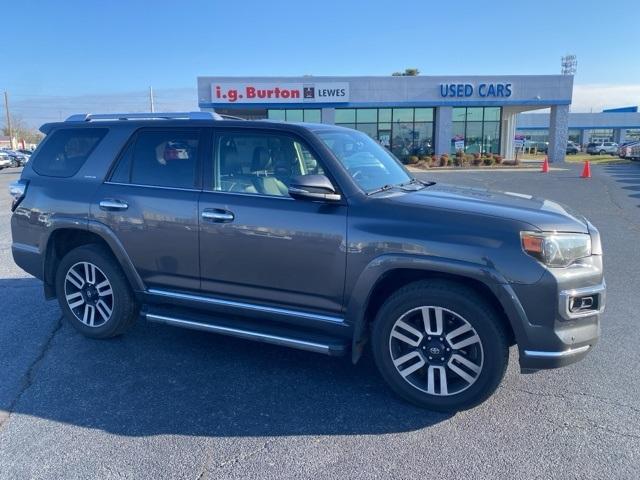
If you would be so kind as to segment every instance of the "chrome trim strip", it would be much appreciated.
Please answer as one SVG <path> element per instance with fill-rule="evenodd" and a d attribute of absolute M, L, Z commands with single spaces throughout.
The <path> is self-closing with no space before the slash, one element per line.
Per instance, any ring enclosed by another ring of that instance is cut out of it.
<path fill-rule="evenodd" d="M 257 341 L 315 352 L 326 354 L 330 354 L 330 347 L 324 344 L 285 337 L 277 335 L 268 334 L 236 328 L 209 324 L 155 314 L 147 313 L 146 316 L 147 320 L 190 329 L 205 331 Z"/>
<path fill-rule="evenodd" d="M 219 190 L 203 189 L 202 192 L 209 194 L 219 194 L 228 195 L 243 196 L 263 198 L 276 199 L 293 201 L 296 200 L 289 196 L 274 195 L 270 195 L 255 193 L 249 193 Z"/>
<path fill-rule="evenodd" d="M 15 242 L 11 244 L 13 249 L 28 253 L 35 254 L 40 254 L 40 249 L 36 246 L 34 246 L 22 243 L 17 243 Z"/>
<path fill-rule="evenodd" d="M 559 313 L 564 319 L 569 320 L 585 317 L 601 313 L 604 311 L 606 302 L 606 282 L 604 281 L 599 285 L 560 291 L 559 296 Z M 571 298 L 577 296 L 584 296 L 586 295 L 598 295 L 598 309 L 580 311 L 578 312 L 570 312 L 569 305 Z"/>
<path fill-rule="evenodd" d="M 585 345 L 574 349 L 570 349 L 562 351 L 555 351 L 557 352 L 549 351 L 539 351 L 525 350 L 524 354 L 529 357 L 548 358 L 561 358 L 578 354 L 587 351 L 592 346 L 588 345 Z"/>
<path fill-rule="evenodd" d="M 201 302 L 221 306 L 241 309 L 287 316 L 334 323 L 339 324 L 344 324 L 344 318 L 286 309 L 259 305 L 196 295 L 166 291 L 155 289 L 149 289 L 148 293 L 164 297 Z"/>
<path fill-rule="evenodd" d="M 109 185 L 114 185 L 134 187 L 148 188 L 168 190 L 184 191 L 193 192 L 201 192 L 201 189 L 172 187 L 165 186 L 147 185 L 131 183 L 115 182 L 107 181 L 103 183 Z"/>

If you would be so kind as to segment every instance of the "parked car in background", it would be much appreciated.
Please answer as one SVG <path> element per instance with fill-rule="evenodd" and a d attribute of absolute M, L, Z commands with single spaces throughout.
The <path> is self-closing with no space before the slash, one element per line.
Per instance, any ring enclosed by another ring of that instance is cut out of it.
<path fill-rule="evenodd" d="M 640 142 L 638 142 L 633 144 L 630 148 L 630 150 L 628 156 L 624 158 L 628 158 L 632 160 L 640 160 Z"/>
<path fill-rule="evenodd" d="M 12 250 L 15 264 L 44 281 L 45 298 L 58 298 L 64 316 L 79 331 L 91 338 L 110 338 L 126 332 L 142 313 L 146 320 L 334 355 L 349 355 L 356 363 L 368 342 L 382 376 L 396 393 L 416 405 L 446 411 L 469 408 L 487 399 L 501 383 L 510 357 L 509 347 L 516 344 L 523 372 L 566 366 L 583 358 L 596 346 L 605 297 L 600 234 L 586 218 L 570 213 L 557 203 L 534 197 L 422 181 L 413 177 L 396 158 L 366 134 L 339 126 L 221 119 L 208 112 L 163 114 L 84 114 L 40 128 L 47 138 L 9 190 L 12 196 Z"/>
<path fill-rule="evenodd" d="M 546 154 L 548 151 L 548 142 L 525 141 L 524 150 L 528 153 L 542 153 Z"/>
<path fill-rule="evenodd" d="M 581 150 L 580 146 L 571 141 L 567 142 L 566 154 L 576 154 L 580 152 Z"/>
<path fill-rule="evenodd" d="M 12 160 L 10 156 L 6 153 L 5 152 L 0 150 L 0 170 L 3 169 L 8 168 L 12 166 Z"/>
<path fill-rule="evenodd" d="M 593 142 L 588 144 L 586 152 L 592 155 L 597 155 L 612 154 L 614 155 L 618 153 L 618 144 L 614 142 L 603 142 L 597 143 Z"/>
<path fill-rule="evenodd" d="M 28 157 L 24 154 L 15 151 L 13 150 L 5 149 L 1 150 L 10 157 L 12 167 L 18 167 L 23 166 L 28 162 Z"/>
<path fill-rule="evenodd" d="M 633 141 L 631 142 L 627 142 L 620 145 L 617 152 L 619 157 L 622 158 L 631 158 L 632 149 L 635 145 L 639 145 L 640 141 Z"/>

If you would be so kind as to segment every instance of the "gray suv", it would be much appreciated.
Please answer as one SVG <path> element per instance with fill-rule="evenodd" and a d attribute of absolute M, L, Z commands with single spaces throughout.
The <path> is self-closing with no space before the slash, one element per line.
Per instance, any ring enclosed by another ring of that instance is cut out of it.
<path fill-rule="evenodd" d="M 88 337 L 107 338 L 122 334 L 141 316 L 149 321 L 334 355 L 348 355 L 356 363 L 368 343 L 381 374 L 395 392 L 412 403 L 435 410 L 448 411 L 470 408 L 488 398 L 503 380 L 511 345 L 517 344 L 522 372 L 559 367 L 578 361 L 594 348 L 599 335 L 599 318 L 606 302 L 599 231 L 583 217 L 553 202 L 524 195 L 437 184 L 416 179 L 385 149 L 361 132 L 336 126 L 225 119 L 206 112 L 175 114 L 80 115 L 41 127 L 46 136 L 12 188 L 12 253 L 18 266 L 42 280 L 46 299 L 57 298 L 68 322 Z"/>

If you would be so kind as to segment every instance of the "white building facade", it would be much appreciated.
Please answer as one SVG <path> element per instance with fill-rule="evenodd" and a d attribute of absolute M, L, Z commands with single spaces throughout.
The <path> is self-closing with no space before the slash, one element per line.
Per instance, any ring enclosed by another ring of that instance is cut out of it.
<path fill-rule="evenodd" d="M 450 153 L 461 147 L 467 153 L 493 152 L 509 159 L 515 156 L 514 142 L 518 113 L 550 107 L 547 123 L 550 161 L 563 162 L 568 136 L 569 106 L 572 98 L 573 76 L 543 75 L 538 76 L 428 76 L 404 77 L 400 76 L 314 77 L 198 77 L 198 100 L 200 109 L 247 118 L 265 118 L 277 120 L 336 124 L 363 131 L 391 149 L 398 157 Z"/>

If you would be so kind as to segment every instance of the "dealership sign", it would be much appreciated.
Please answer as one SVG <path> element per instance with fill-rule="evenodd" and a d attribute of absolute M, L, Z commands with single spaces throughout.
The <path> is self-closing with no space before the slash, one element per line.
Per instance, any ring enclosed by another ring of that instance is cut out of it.
<path fill-rule="evenodd" d="M 349 101 L 349 84 L 345 82 L 301 83 L 259 83 L 244 82 L 240 83 L 212 83 L 212 103 L 292 103 L 345 103 Z"/>
<path fill-rule="evenodd" d="M 512 94 L 512 83 L 480 83 L 476 85 L 469 83 L 442 83 L 440 86 L 440 97 L 469 97 L 476 96 L 484 98 L 509 98 Z"/>

